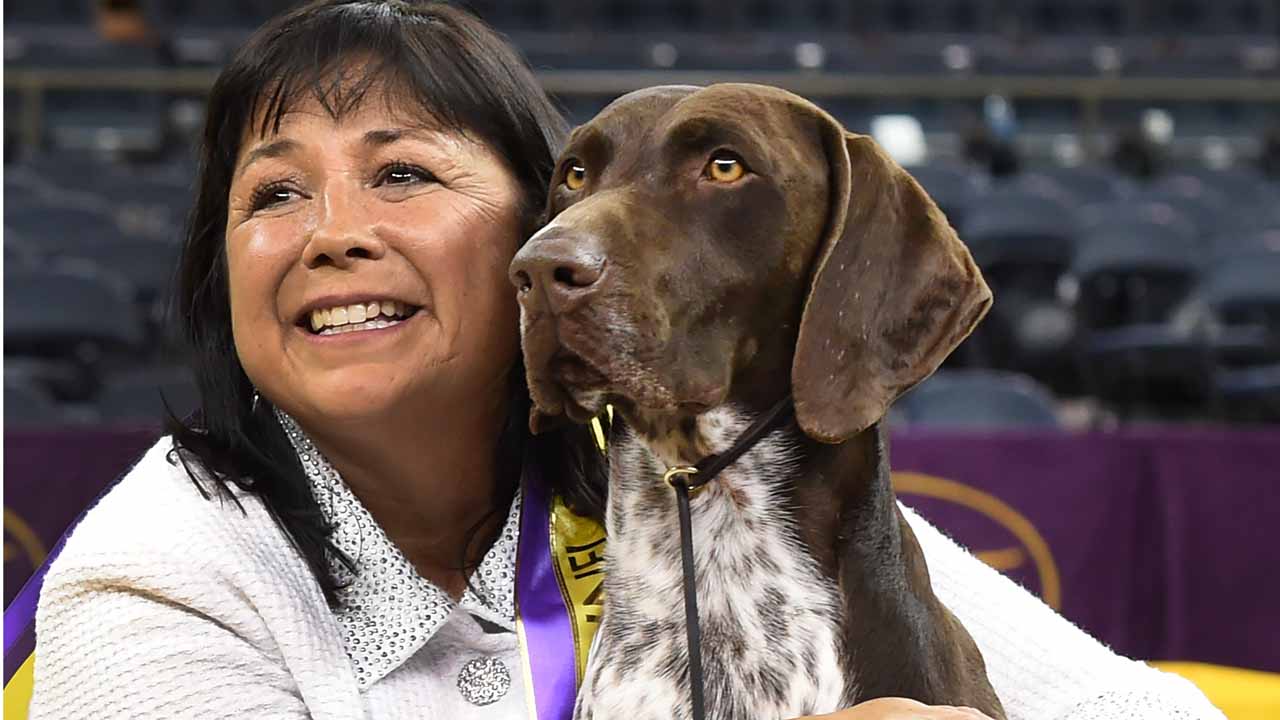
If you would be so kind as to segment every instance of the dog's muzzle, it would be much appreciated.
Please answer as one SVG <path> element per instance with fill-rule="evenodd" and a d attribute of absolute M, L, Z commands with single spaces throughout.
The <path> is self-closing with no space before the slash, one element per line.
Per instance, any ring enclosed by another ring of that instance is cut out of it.
<path fill-rule="evenodd" d="M 534 303 L 542 306 L 553 315 L 560 315 L 578 308 L 595 294 L 606 270 L 606 261 L 602 252 L 597 251 L 589 240 L 562 233 L 537 233 L 516 255 L 510 267 L 510 279 L 521 295 L 522 304 Z"/>

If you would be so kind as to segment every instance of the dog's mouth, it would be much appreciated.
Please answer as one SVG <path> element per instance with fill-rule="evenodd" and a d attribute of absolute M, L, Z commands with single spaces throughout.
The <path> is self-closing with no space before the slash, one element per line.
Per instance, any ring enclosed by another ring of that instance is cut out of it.
<path fill-rule="evenodd" d="M 550 389 L 565 414 L 575 422 L 585 422 L 603 412 L 606 406 L 611 406 L 628 416 L 655 418 L 676 415 L 698 415 L 714 406 L 716 402 L 701 398 L 673 398 L 666 394 L 660 383 L 627 381 L 629 373 L 623 368 L 613 368 L 622 375 L 615 378 L 588 356 L 561 346 L 544 366 L 541 385 L 544 391 Z"/>
<path fill-rule="evenodd" d="M 597 367 L 580 355 L 562 347 L 552 357 L 548 363 L 547 370 L 550 378 L 570 392 L 577 390 L 602 390 L 608 381 L 606 375 Z"/>
<path fill-rule="evenodd" d="M 690 413 L 711 405 L 701 392 L 680 392 L 677 388 L 687 389 L 678 380 L 680 374 L 656 361 L 666 353 L 662 348 L 652 345 L 649 335 L 624 321 L 603 322 L 596 315 L 567 317 L 545 314 L 527 317 L 522 331 L 531 393 L 536 404 L 547 415 L 565 414 L 573 422 L 586 422 L 610 405 L 626 413 L 629 409 L 652 414 Z"/>
<path fill-rule="evenodd" d="M 536 370 L 531 375 L 531 390 L 537 403 L 552 412 L 563 411 L 573 422 L 585 422 L 601 412 L 610 400 L 611 381 L 602 367 L 583 354 L 557 341 L 556 347 L 547 360 L 536 365 Z"/>
<path fill-rule="evenodd" d="M 607 350 L 600 348 L 598 354 L 604 354 L 608 361 L 592 356 L 589 350 L 585 351 L 561 343 L 544 364 L 533 387 L 534 397 L 550 401 L 543 407 L 563 412 L 572 422 L 584 423 L 603 412 L 608 405 L 625 413 L 652 405 L 664 407 L 668 404 L 651 398 L 651 384 L 629 381 L 625 357 L 621 355 L 610 357 Z M 646 393 L 646 387 L 650 387 L 650 393 Z"/>

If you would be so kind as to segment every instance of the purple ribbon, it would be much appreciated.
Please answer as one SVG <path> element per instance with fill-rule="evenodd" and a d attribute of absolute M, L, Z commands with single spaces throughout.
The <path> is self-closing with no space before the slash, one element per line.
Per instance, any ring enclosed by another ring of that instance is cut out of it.
<path fill-rule="evenodd" d="M 572 715 L 576 693 L 576 681 L 574 636 L 569 613 L 554 570 L 550 547 L 551 505 L 548 492 L 535 462 L 526 462 L 522 486 L 523 496 L 517 562 L 516 611 L 523 625 L 526 657 L 531 679 L 536 720 L 569 720 Z"/>
<path fill-rule="evenodd" d="M 28 581 L 4 612 L 4 684 L 7 685 L 22 664 L 35 651 L 35 618 L 39 594 L 50 563 L 56 556 L 56 549 Z"/>

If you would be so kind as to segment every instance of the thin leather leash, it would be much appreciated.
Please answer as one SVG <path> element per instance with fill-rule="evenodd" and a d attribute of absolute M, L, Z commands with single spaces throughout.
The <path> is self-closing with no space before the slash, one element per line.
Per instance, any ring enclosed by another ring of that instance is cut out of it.
<path fill-rule="evenodd" d="M 788 393 L 764 415 L 758 418 L 737 440 L 728 450 L 721 454 L 707 456 L 693 466 L 679 466 L 670 468 L 664 473 L 663 480 L 675 491 L 680 527 L 684 598 L 686 621 L 688 660 L 693 720 L 705 720 L 705 706 L 700 639 L 700 626 L 697 606 L 690 512 L 690 497 L 709 483 L 723 470 L 738 459 L 778 425 L 790 418 L 794 409 L 792 396 Z"/>

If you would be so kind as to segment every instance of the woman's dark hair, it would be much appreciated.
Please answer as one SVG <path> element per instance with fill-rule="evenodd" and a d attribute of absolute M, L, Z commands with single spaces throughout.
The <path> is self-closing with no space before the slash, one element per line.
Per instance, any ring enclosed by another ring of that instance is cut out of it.
<path fill-rule="evenodd" d="M 225 240 L 229 188 L 245 132 L 264 134 L 277 130 L 282 116 L 303 99 L 315 98 L 335 119 L 369 101 L 380 101 L 485 144 L 508 163 L 521 188 L 522 242 L 534 231 L 566 125 L 518 53 L 499 35 L 474 16 L 443 3 L 397 0 L 317 0 L 272 20 L 254 33 L 221 73 L 209 94 L 196 194 L 171 305 L 199 384 L 201 410 L 186 421 L 170 418 L 167 429 L 174 437 L 177 456 L 202 492 L 230 489 L 229 484 L 258 495 L 306 560 L 331 603 L 336 586 L 326 561 L 330 532 L 292 445 L 265 400 L 255 403 L 254 390 L 239 361 L 232 336 Z M 603 509 L 603 460 L 587 432 L 578 427 L 532 437 L 527 428 L 529 401 L 522 363 L 518 359 L 510 374 L 509 416 L 498 442 L 497 466 L 501 488 L 492 511 L 505 512 L 517 490 L 521 459 L 528 450 L 549 483 L 576 511 L 599 518 Z"/>

